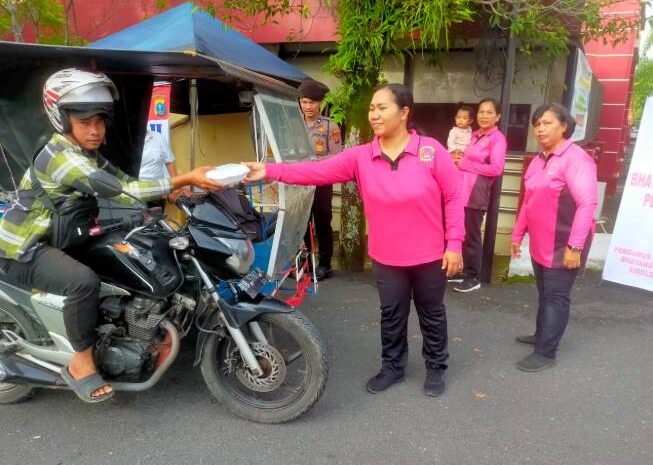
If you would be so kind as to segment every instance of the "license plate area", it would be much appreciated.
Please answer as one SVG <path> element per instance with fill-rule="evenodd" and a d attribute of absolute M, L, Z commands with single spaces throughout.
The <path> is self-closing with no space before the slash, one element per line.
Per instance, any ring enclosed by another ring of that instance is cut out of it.
<path fill-rule="evenodd" d="M 246 275 L 236 284 L 236 288 L 240 291 L 248 295 L 250 298 L 254 299 L 265 284 L 269 283 L 269 279 L 266 273 L 258 269 L 254 269 Z"/>

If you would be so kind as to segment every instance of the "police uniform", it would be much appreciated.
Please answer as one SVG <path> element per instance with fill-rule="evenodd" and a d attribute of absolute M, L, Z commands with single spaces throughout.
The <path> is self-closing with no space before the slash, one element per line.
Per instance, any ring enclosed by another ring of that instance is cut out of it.
<path fill-rule="evenodd" d="M 332 203 L 333 189 L 332 185 L 316 186 L 312 211 L 319 248 L 319 265 L 327 270 L 331 270 L 331 261 L 333 253 L 333 231 L 331 226 L 332 216 Z M 315 154 L 318 158 L 339 153 L 342 149 L 341 131 L 338 125 L 328 118 L 320 115 L 314 122 L 307 124 L 307 129 Z M 310 234 L 308 229 L 305 236 L 305 242 L 310 250 Z"/>

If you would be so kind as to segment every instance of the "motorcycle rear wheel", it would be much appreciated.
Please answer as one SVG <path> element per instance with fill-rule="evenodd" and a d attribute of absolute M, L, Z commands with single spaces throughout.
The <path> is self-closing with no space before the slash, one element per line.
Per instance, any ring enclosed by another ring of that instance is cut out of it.
<path fill-rule="evenodd" d="M 0 306 L 0 329 L 9 329 L 17 334 L 27 340 L 34 340 L 42 337 L 42 333 L 33 321 L 17 311 L 9 307 Z M 0 383 L 0 404 L 11 404 L 23 402 L 28 400 L 35 394 L 35 389 L 30 385 L 6 383 Z M 0 340 L 4 340 L 4 336 L 0 332 Z"/>
<path fill-rule="evenodd" d="M 211 335 L 207 341 L 201 361 L 201 370 L 206 383 L 212 393 L 230 412 L 249 420 L 264 423 L 284 423 L 300 417 L 316 404 L 325 390 L 328 374 L 327 351 L 316 328 L 307 317 L 296 311 L 288 314 L 265 314 L 257 319 L 271 347 L 266 350 L 266 345 L 258 343 L 251 344 L 265 373 L 263 378 L 256 378 L 244 366 L 237 348 L 230 336 Z M 251 335 L 245 334 L 249 341 L 255 340 Z"/>

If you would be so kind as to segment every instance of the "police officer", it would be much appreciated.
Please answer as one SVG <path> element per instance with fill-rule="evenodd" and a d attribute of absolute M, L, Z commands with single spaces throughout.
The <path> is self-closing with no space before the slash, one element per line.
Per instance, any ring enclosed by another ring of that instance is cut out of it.
<path fill-rule="evenodd" d="M 342 150 L 341 132 L 337 124 L 328 118 L 320 114 L 320 106 L 328 89 L 320 83 L 308 78 L 299 85 L 299 101 L 309 136 L 317 158 L 338 153 Z M 332 203 L 333 189 L 332 185 L 316 186 L 312 210 L 312 215 L 314 220 L 319 248 L 319 261 L 316 274 L 318 280 L 328 279 L 333 273 L 331 262 L 333 251 L 333 233 L 331 225 L 332 215 Z M 308 230 L 305 236 L 305 242 L 310 250 L 310 234 Z"/>

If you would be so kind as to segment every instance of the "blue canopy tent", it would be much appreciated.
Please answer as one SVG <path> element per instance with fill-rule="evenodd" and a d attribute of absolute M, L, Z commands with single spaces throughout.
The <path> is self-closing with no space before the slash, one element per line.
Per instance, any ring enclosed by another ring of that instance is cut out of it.
<path fill-rule="evenodd" d="M 296 83 L 307 77 L 303 72 L 210 15 L 191 3 L 183 4 L 88 45 L 89 48 L 124 50 L 155 51 L 174 51 L 197 54 L 225 62 L 253 71 Z"/>

